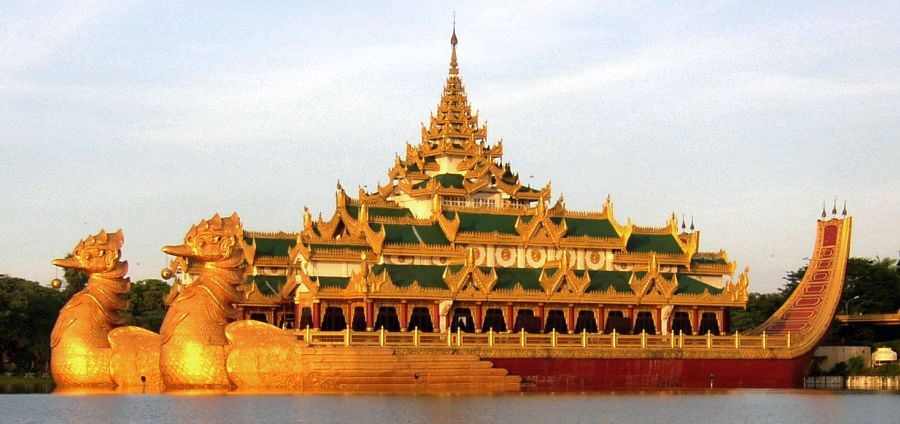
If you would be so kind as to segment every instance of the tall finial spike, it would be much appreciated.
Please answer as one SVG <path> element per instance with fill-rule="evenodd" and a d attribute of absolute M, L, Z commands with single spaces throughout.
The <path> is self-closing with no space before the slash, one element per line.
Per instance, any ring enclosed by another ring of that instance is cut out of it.
<path fill-rule="evenodd" d="M 835 195 L 834 202 L 832 212 L 832 214 L 833 216 L 837 214 L 836 203 L 836 197 Z"/>
<path fill-rule="evenodd" d="M 842 216 L 842 217 L 846 217 L 848 212 L 847 211 L 847 201 L 845 200 L 843 205 Z"/>
<path fill-rule="evenodd" d="M 826 208 L 826 204 L 824 200 L 823 199 L 823 204 L 821 216 L 823 219 L 827 217 Z"/>
<path fill-rule="evenodd" d="M 686 228 L 686 223 L 685 216 L 683 213 L 682 218 L 681 230 L 682 228 L 683 232 Z"/>
<path fill-rule="evenodd" d="M 695 230 L 694 219 L 693 214 L 692 216 L 690 228 L 691 231 L 693 232 Z"/>
<path fill-rule="evenodd" d="M 457 36 L 455 32 L 455 10 L 453 16 L 453 27 L 451 39 L 451 44 L 452 48 L 449 73 L 452 75 L 458 75 L 459 72 L 458 67 L 457 59 L 456 48 L 458 41 Z"/>

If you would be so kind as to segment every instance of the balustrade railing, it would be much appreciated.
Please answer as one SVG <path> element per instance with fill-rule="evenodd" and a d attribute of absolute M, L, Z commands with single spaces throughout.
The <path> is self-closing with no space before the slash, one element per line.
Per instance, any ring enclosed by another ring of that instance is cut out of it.
<path fill-rule="evenodd" d="M 299 341 L 306 341 L 314 345 L 331 346 L 451 347 L 483 348 L 487 347 L 508 348 L 517 347 L 521 348 L 604 349 L 686 349 L 690 350 L 709 349 L 786 349 L 791 347 L 791 334 L 772 336 L 764 333 L 758 336 L 747 336 L 736 332 L 729 335 L 688 335 L 671 333 L 667 335 L 648 334 L 590 333 L 563 334 L 555 332 L 539 334 L 505 332 L 467 333 L 462 331 L 435 333 L 416 330 L 405 332 L 389 332 L 384 330 L 368 331 L 321 331 L 308 329 L 294 331 Z"/>

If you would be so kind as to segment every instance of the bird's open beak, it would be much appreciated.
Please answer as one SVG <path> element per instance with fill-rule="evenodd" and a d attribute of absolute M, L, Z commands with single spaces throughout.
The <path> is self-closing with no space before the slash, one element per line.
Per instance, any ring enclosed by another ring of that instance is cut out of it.
<path fill-rule="evenodd" d="M 54 259 L 52 262 L 53 265 L 64 268 L 75 269 L 82 269 L 81 265 L 79 261 L 73 257 L 68 257 L 70 258 Z"/>
<path fill-rule="evenodd" d="M 163 252 L 170 255 L 178 257 L 194 257 L 195 255 L 191 249 L 184 245 L 172 245 L 168 246 L 164 246 L 162 249 Z"/>

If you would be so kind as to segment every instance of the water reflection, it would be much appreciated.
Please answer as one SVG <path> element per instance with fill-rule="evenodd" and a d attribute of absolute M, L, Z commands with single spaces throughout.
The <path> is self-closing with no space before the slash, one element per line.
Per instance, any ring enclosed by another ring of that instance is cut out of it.
<path fill-rule="evenodd" d="M 14 378 L 12 379 L 4 378 L 0 380 L 0 394 L 13 394 L 36 393 L 51 393 L 55 387 L 53 380 L 40 378 L 41 379 Z"/>

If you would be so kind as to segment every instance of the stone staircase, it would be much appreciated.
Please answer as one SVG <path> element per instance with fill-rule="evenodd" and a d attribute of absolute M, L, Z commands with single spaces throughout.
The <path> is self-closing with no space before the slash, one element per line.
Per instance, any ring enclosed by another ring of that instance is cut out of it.
<path fill-rule="evenodd" d="M 418 353 L 398 353 L 391 348 L 347 347 L 317 347 L 313 355 L 307 355 L 304 362 L 306 381 L 319 382 L 321 386 L 341 392 L 396 392 L 441 391 L 464 392 L 519 391 L 522 378 L 508 373 L 507 369 L 495 368 L 492 363 L 472 354 Z"/>

